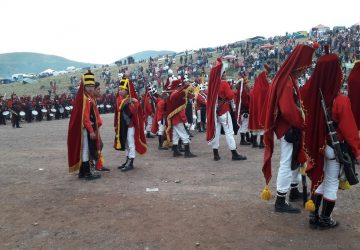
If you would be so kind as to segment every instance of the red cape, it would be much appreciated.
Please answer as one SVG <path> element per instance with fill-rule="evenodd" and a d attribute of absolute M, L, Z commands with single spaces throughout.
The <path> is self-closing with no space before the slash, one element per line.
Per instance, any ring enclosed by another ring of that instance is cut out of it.
<path fill-rule="evenodd" d="M 274 79 L 272 84 L 269 89 L 265 103 L 267 108 L 265 112 L 263 112 L 264 118 L 261 119 L 264 120 L 264 131 L 265 129 L 264 138 L 265 147 L 264 154 L 264 162 L 262 170 L 267 185 L 270 181 L 272 176 L 271 171 L 271 160 L 273 152 L 274 146 L 274 130 L 278 116 L 281 115 L 279 111 L 279 98 L 282 94 L 283 91 L 292 72 L 310 67 L 312 62 L 312 57 L 314 50 L 314 48 L 301 44 L 299 44 L 292 52 L 288 57 L 279 70 Z"/>
<path fill-rule="evenodd" d="M 249 123 L 248 127 L 250 131 L 256 131 L 263 130 L 264 126 L 262 122 L 261 121 L 261 114 L 264 107 L 266 96 L 269 90 L 270 86 L 269 81 L 268 83 L 267 75 L 265 71 L 262 71 L 258 76 L 255 81 L 254 86 L 250 93 L 249 118 Z"/>
<path fill-rule="evenodd" d="M 350 100 L 351 104 L 351 107 L 355 120 L 358 130 L 360 130 L 360 61 L 358 61 L 354 66 L 348 78 L 348 96 Z"/>
<path fill-rule="evenodd" d="M 77 171 L 80 167 L 82 163 L 81 154 L 82 142 L 83 116 L 83 112 L 85 104 L 84 95 L 84 88 L 82 80 L 80 86 L 75 99 L 73 103 L 73 109 L 71 113 L 68 129 L 67 145 L 68 151 L 68 158 L 69 172 L 71 173 Z"/>
<path fill-rule="evenodd" d="M 207 115 L 207 122 L 206 139 L 208 143 L 211 143 L 215 137 L 216 129 L 215 131 L 216 125 L 216 107 L 218 96 L 219 89 L 221 81 L 222 67 L 223 64 L 220 58 L 218 58 L 216 63 L 212 68 L 210 72 L 208 87 L 207 103 L 207 107 L 206 111 Z"/>
<path fill-rule="evenodd" d="M 188 96 L 189 90 L 193 88 L 192 87 L 191 85 L 183 85 L 172 93 L 167 104 L 167 112 L 168 114 L 166 120 L 166 127 L 165 132 L 166 136 L 166 140 L 165 144 L 169 146 L 173 145 L 172 144 L 172 118 L 177 114 L 185 109 L 186 107 Z"/>
<path fill-rule="evenodd" d="M 134 103 L 131 105 L 134 110 L 130 110 L 132 111 L 132 120 L 135 130 L 134 138 L 135 142 L 135 150 L 140 154 L 145 154 L 147 150 L 147 145 L 145 136 L 144 131 L 144 118 L 142 108 L 138 101 L 138 97 L 132 82 L 130 81 L 129 80 L 130 92 L 129 90 L 130 94 L 125 98 L 121 100 L 120 107 L 118 112 L 115 126 L 116 132 L 119 136 L 115 139 L 114 148 L 118 150 L 122 149 L 125 145 L 119 145 L 120 139 L 120 114 L 121 106 L 128 102 L 130 98 L 131 98 Z"/>
<path fill-rule="evenodd" d="M 334 54 L 329 54 L 319 58 L 317 64 L 311 77 L 304 86 L 301 91 L 301 95 L 305 113 L 305 120 L 306 122 L 304 130 L 304 149 L 306 153 L 308 162 L 306 171 L 309 177 L 312 181 L 311 189 L 313 193 L 323 180 L 324 152 L 326 144 L 327 130 L 324 113 L 321 104 L 320 89 L 322 90 L 327 108 L 328 107 L 332 106 L 333 101 L 338 94 L 341 86 L 342 76 L 341 66 L 338 57 Z"/>

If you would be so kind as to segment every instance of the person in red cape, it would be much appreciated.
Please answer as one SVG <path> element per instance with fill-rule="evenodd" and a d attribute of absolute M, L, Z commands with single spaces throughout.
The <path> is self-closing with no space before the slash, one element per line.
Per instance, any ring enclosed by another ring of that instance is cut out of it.
<path fill-rule="evenodd" d="M 173 90 L 170 96 L 167 108 L 168 113 L 167 118 L 166 137 L 168 145 L 172 145 L 173 157 L 183 156 L 179 150 L 178 145 L 180 138 L 184 146 L 185 150 L 184 157 L 187 158 L 197 157 L 190 152 L 190 140 L 189 135 L 186 130 L 184 124 L 187 123 L 187 120 L 185 111 L 188 99 L 193 93 L 193 88 L 191 84 L 183 83 L 179 80 L 173 80 L 171 84 Z"/>
<path fill-rule="evenodd" d="M 169 94 L 166 92 L 162 92 L 157 98 L 155 115 L 154 118 L 154 122 L 152 126 L 151 132 L 158 135 L 158 139 L 159 143 L 158 148 L 160 150 L 167 150 L 168 148 L 163 145 L 164 143 L 164 135 L 166 119 L 166 112 L 167 114 L 166 107 L 166 101 L 168 100 Z"/>
<path fill-rule="evenodd" d="M 68 149 L 68 156 L 69 172 L 72 173 L 79 170 L 78 177 L 88 180 L 98 179 L 101 175 L 94 175 L 90 169 L 90 161 L 98 161 L 98 153 L 100 146 L 99 141 L 98 124 L 96 114 L 96 106 L 93 97 L 94 94 L 95 80 L 94 74 L 89 70 L 83 77 L 80 83 L 80 87 L 74 102 L 73 109 L 69 122 L 67 143 Z"/>
<path fill-rule="evenodd" d="M 205 132 L 206 118 L 206 111 L 207 95 L 204 84 L 200 84 L 199 88 L 199 92 L 196 98 L 196 108 L 197 124 L 198 132 Z"/>
<path fill-rule="evenodd" d="M 225 67 L 219 57 L 216 63 L 212 68 L 210 72 L 208 88 L 207 117 L 207 128 L 206 139 L 208 143 L 212 145 L 214 160 L 217 161 L 221 159 L 218 151 L 221 128 L 224 130 L 228 147 L 232 153 L 232 160 L 246 160 L 246 156 L 239 155 L 236 149 L 236 143 L 234 137 L 234 133 L 232 119 L 230 113 L 230 103 L 234 98 L 234 93 L 226 79 Z"/>
<path fill-rule="evenodd" d="M 104 160 L 102 154 L 103 143 L 100 134 L 100 127 L 102 126 L 103 122 L 99 112 L 98 108 L 96 108 L 95 111 L 96 116 L 96 120 L 98 125 L 99 130 L 98 131 L 100 144 L 98 160 L 96 162 L 95 168 L 97 171 L 106 172 L 110 172 L 110 169 L 107 168 L 103 166 L 104 164 Z M 99 82 L 95 82 L 95 89 L 94 94 L 95 106 L 97 107 L 97 104 L 96 99 L 101 97 L 100 83 Z"/>
<path fill-rule="evenodd" d="M 301 150 L 301 130 L 304 125 L 304 117 L 300 101 L 300 95 L 296 80 L 312 63 L 312 58 L 315 48 L 299 43 L 285 61 L 277 73 L 269 90 L 266 100 L 266 109 L 263 113 L 264 128 L 265 132 L 264 137 L 265 148 L 264 153 L 264 164 L 262 169 L 266 183 L 264 194 L 269 190 L 268 185 L 271 178 L 271 161 L 274 145 L 274 133 L 280 141 L 280 146 L 281 150 L 280 159 L 280 165 L 278 171 L 276 187 L 277 191 L 275 206 L 275 212 L 300 213 L 300 209 L 291 206 L 286 200 L 287 193 L 290 188 L 290 194 L 289 201 L 295 201 L 301 199 L 303 194 L 298 191 L 298 184 L 301 178 L 299 171 L 299 163 L 305 162 L 305 157 Z"/>
<path fill-rule="evenodd" d="M 249 116 L 250 94 L 249 80 L 245 74 L 243 74 L 240 79 L 239 81 L 240 81 L 237 87 L 236 96 L 236 104 L 237 124 L 239 127 L 239 131 L 241 139 L 240 140 L 240 145 L 249 145 L 251 144 L 251 140 L 250 135 L 248 131 Z"/>
<path fill-rule="evenodd" d="M 146 129 L 146 138 L 154 138 L 154 137 L 151 133 L 151 126 L 152 128 L 155 113 L 155 109 L 156 105 L 155 100 L 156 89 L 150 84 L 147 86 L 147 90 L 145 94 L 144 103 L 144 112 L 146 124 L 145 131 Z"/>
<path fill-rule="evenodd" d="M 356 61 L 354 66 L 348 77 L 348 96 L 350 100 L 353 113 L 357 127 L 360 133 L 360 60 L 359 60 L 357 61 Z"/>
<path fill-rule="evenodd" d="M 254 147 L 264 148 L 263 137 L 264 139 L 264 126 L 261 121 L 261 113 L 264 107 L 267 93 L 268 93 L 270 87 L 270 83 L 268 79 L 268 75 L 270 72 L 270 68 L 267 64 L 263 64 L 265 69 L 258 75 L 255 81 L 253 89 L 250 92 L 249 118 L 249 125 L 248 127 L 251 132 L 252 136 L 252 142 Z M 261 143 L 257 144 L 257 138 L 260 134 L 260 142 Z"/>
<path fill-rule="evenodd" d="M 118 97 L 116 103 L 116 107 L 114 119 L 115 137 L 114 148 L 117 150 L 126 151 L 127 158 L 125 163 L 118 167 L 123 172 L 134 169 L 133 163 L 137 152 L 142 155 L 146 153 L 147 149 L 146 138 L 145 139 L 144 129 L 143 112 L 133 85 L 126 77 L 123 77 L 119 85 Z"/>
<path fill-rule="evenodd" d="M 302 98 L 306 117 L 306 125 L 304 131 L 304 148 L 308 158 L 308 162 L 306 171 L 312 182 L 311 187 L 312 199 L 315 205 L 315 211 L 311 212 L 309 223 L 312 228 L 320 227 L 321 229 L 325 229 L 335 227 L 338 223 L 330 217 L 337 198 L 337 191 L 339 187 L 339 180 L 340 164 L 336 161 L 334 151 L 328 133 L 325 117 L 321 103 L 320 89 L 322 91 L 326 105 L 332 119 L 336 124 L 336 130 L 339 141 L 345 141 L 350 147 L 355 157 L 360 161 L 360 140 L 348 97 L 340 94 L 341 83 L 343 75 L 342 74 L 340 61 L 337 55 L 333 54 L 328 54 L 319 58 L 314 71 L 312 75 L 301 91 Z M 318 214 L 322 201 L 322 208 L 321 215 Z"/>

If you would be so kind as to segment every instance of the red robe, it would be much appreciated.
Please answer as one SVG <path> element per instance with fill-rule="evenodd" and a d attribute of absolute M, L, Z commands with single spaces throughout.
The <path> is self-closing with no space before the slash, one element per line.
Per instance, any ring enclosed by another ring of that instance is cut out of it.
<path fill-rule="evenodd" d="M 154 107 L 152 103 L 153 101 L 151 98 L 149 93 L 147 93 L 144 100 L 144 112 L 145 118 L 146 120 L 148 116 L 150 116 L 154 115 L 155 112 L 154 108 L 155 104 L 154 103 Z"/>
<path fill-rule="evenodd" d="M 312 56 L 315 50 L 315 49 L 305 45 L 299 44 L 288 57 L 279 70 L 275 77 L 267 95 L 265 103 L 267 109 L 263 112 L 262 119 L 264 122 L 264 141 L 265 145 L 264 156 L 264 162 L 262 170 L 267 185 L 270 181 L 272 176 L 271 169 L 271 162 L 274 146 L 274 132 L 279 139 L 281 138 L 290 127 L 302 128 L 304 121 L 295 103 L 294 96 L 295 92 L 298 97 L 297 99 L 300 99 L 295 80 L 291 79 L 291 74 L 296 71 L 310 67 L 312 62 Z"/>
<path fill-rule="evenodd" d="M 163 99 L 159 97 L 158 97 L 156 105 L 156 109 L 155 113 L 154 120 L 151 130 L 152 133 L 156 134 L 158 131 L 158 122 L 166 118 L 166 101 Z"/>
<path fill-rule="evenodd" d="M 82 163 L 82 149 L 83 133 L 82 131 L 84 127 L 88 130 L 88 133 L 93 133 L 95 128 L 91 125 L 90 116 L 91 109 L 96 114 L 97 107 L 96 109 L 95 101 L 84 93 L 84 87 L 82 82 L 81 84 L 74 102 L 73 110 L 69 122 L 67 143 L 68 147 L 68 158 L 69 172 L 71 173 L 77 171 L 80 167 Z M 98 130 L 97 126 L 99 125 L 95 121 L 96 132 L 96 141 L 95 141 L 98 152 L 100 151 L 100 143 Z"/>
<path fill-rule="evenodd" d="M 356 63 L 355 64 L 348 78 L 348 94 L 349 98 L 350 98 L 352 111 L 354 115 L 355 121 L 357 125 L 358 130 L 360 131 L 360 61 Z"/>
<path fill-rule="evenodd" d="M 193 90 L 192 86 L 190 85 L 183 85 L 172 93 L 169 99 L 169 101 L 167 105 L 168 109 L 168 114 L 166 119 L 167 121 L 165 132 L 166 134 L 166 144 L 169 146 L 173 145 L 172 144 L 172 127 L 177 124 L 181 122 L 182 122 L 186 123 L 187 119 L 186 118 L 185 111 L 188 98 L 189 92 Z"/>
<path fill-rule="evenodd" d="M 230 85 L 227 81 L 223 80 L 221 80 L 221 81 L 218 94 L 218 103 L 219 111 L 217 112 L 217 116 L 220 116 L 224 114 L 229 111 L 230 111 L 230 106 L 229 102 L 234 99 L 234 93 L 230 86 Z"/>
<path fill-rule="evenodd" d="M 207 97 L 205 93 L 200 93 L 202 92 L 198 93 L 196 100 L 196 110 L 199 110 L 201 106 L 206 107 L 206 99 Z"/>
<path fill-rule="evenodd" d="M 114 148 L 117 150 L 125 150 L 125 146 L 127 135 L 127 128 L 134 127 L 135 129 L 134 139 L 135 143 L 135 150 L 140 154 L 145 154 L 147 150 L 147 146 L 144 131 L 144 123 L 142 114 L 141 106 L 136 98 L 131 98 L 131 103 L 129 96 L 122 98 L 119 96 L 117 99 L 117 103 L 114 120 L 115 130 L 115 137 Z M 126 125 L 121 117 L 121 112 L 125 112 L 129 115 L 130 119 L 130 124 Z"/>
<path fill-rule="evenodd" d="M 268 80 L 267 81 L 267 76 L 265 71 L 263 71 L 263 72 L 259 74 L 255 81 L 253 89 L 250 92 L 249 119 L 249 123 L 248 127 L 250 131 L 256 131 L 263 130 L 264 126 L 262 122 L 261 121 L 261 114 L 265 104 L 265 100 L 270 86 Z"/>

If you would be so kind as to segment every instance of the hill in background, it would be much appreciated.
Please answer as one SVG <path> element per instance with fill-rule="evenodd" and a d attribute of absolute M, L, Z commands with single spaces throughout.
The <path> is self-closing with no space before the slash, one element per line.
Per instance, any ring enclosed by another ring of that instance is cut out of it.
<path fill-rule="evenodd" d="M 37 74 L 49 68 L 57 71 L 61 70 L 65 70 L 68 66 L 73 66 L 77 68 L 93 67 L 95 64 L 72 61 L 62 57 L 37 53 L 23 52 L 15 52 L 13 53 L 8 53 L 0 54 L 0 77 L 7 78 L 11 78 L 12 74 L 23 73 L 33 73 Z"/>
<path fill-rule="evenodd" d="M 169 55 L 176 54 L 176 52 L 174 51 L 170 51 L 164 50 L 160 51 L 150 50 L 146 50 L 148 51 L 144 51 L 133 54 L 128 56 L 121 59 L 119 60 L 127 60 L 128 57 L 133 57 L 136 62 L 141 61 L 139 60 L 149 59 L 149 57 L 151 57 L 153 58 L 168 54 Z"/>

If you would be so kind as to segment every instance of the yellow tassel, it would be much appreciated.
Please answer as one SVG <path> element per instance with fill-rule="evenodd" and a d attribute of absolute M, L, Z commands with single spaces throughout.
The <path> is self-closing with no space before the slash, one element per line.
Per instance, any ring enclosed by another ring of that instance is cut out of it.
<path fill-rule="evenodd" d="M 261 199 L 264 200 L 269 201 L 271 199 L 272 195 L 272 194 L 267 184 L 264 189 L 261 193 Z"/>
<path fill-rule="evenodd" d="M 305 203 L 305 210 L 310 212 L 314 212 L 315 210 L 315 205 L 314 203 L 311 199 L 309 200 Z"/>
<path fill-rule="evenodd" d="M 341 181 L 340 179 L 339 185 L 339 189 L 344 190 L 348 190 L 352 187 L 351 186 L 348 181 Z"/>

